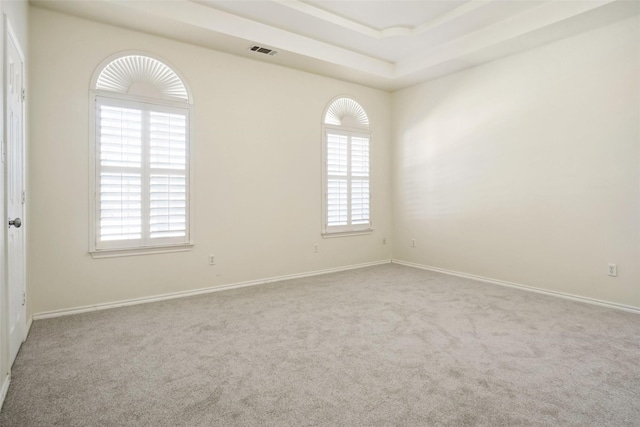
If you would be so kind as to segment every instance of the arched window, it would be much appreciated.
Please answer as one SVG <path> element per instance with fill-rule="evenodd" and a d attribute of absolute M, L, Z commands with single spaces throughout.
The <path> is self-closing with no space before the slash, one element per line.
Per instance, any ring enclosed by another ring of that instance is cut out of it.
<path fill-rule="evenodd" d="M 368 116 L 359 103 L 349 97 L 340 97 L 333 100 L 326 109 L 323 119 L 323 234 L 363 232 L 371 230 L 370 199 L 370 133 Z"/>
<path fill-rule="evenodd" d="M 90 251 L 94 257 L 159 251 L 186 250 L 190 247 L 190 127 L 192 104 L 190 93 L 182 78 L 163 61 L 147 54 L 125 53 L 108 59 L 94 73 L 91 86 L 92 115 L 91 172 L 92 203 Z"/>

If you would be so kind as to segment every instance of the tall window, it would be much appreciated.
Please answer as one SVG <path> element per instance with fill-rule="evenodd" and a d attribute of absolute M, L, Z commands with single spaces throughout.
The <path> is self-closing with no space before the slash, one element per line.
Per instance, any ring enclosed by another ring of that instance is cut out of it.
<path fill-rule="evenodd" d="M 324 135 L 323 196 L 323 234 L 361 232 L 371 230 L 370 201 L 370 136 L 368 116 L 362 107 L 352 98 L 340 97 L 331 102 L 324 116 L 323 131 Z"/>
<path fill-rule="evenodd" d="M 92 199 L 91 250 L 93 255 L 162 250 L 184 250 L 190 243 L 190 212 L 189 171 L 191 102 L 187 88 L 175 72 L 160 60 L 142 54 L 126 54 L 109 61 L 95 73 L 92 88 L 93 113 L 92 170 L 91 178 L 94 195 Z"/>

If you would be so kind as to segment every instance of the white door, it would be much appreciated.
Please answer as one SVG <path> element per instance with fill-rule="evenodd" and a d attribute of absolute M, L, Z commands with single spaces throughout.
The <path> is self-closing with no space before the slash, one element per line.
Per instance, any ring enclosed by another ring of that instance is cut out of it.
<path fill-rule="evenodd" d="M 6 190 L 8 221 L 7 244 L 8 301 L 8 323 L 9 335 L 10 365 L 12 364 L 25 337 L 26 327 L 25 296 L 25 236 L 23 220 L 24 216 L 24 168 L 23 91 L 24 63 L 22 54 L 11 32 L 7 30 L 5 50 L 5 95 L 6 103 L 5 107 L 6 153 Z"/>

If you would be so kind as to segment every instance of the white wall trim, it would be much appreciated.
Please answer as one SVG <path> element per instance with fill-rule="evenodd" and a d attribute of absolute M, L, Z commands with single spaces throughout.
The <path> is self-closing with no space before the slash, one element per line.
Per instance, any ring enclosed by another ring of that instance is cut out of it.
<path fill-rule="evenodd" d="M 396 259 L 392 259 L 392 263 L 421 269 L 469 279 L 523 290 L 557 297 L 584 303 L 601 306 L 614 309 L 640 314 L 640 307 L 635 307 L 581 296 L 534 287 L 517 283 L 511 282 L 465 273 L 424 265 Z"/>
<path fill-rule="evenodd" d="M 211 287 L 152 296 L 99 304 L 78 307 L 74 308 L 50 311 L 33 314 L 31 320 L 37 320 L 58 317 L 82 313 L 108 309 L 154 302 L 178 298 L 181 298 L 233 289 L 258 285 L 275 282 L 314 276 L 349 270 L 378 265 L 392 263 L 391 259 L 383 260 L 339 267 L 294 274 L 266 278 Z"/>
<path fill-rule="evenodd" d="M 2 385 L 0 389 L 0 410 L 1 410 L 7 394 L 10 382 L 10 378 L 11 379 L 9 374 L 8 374 L 4 377 Z"/>

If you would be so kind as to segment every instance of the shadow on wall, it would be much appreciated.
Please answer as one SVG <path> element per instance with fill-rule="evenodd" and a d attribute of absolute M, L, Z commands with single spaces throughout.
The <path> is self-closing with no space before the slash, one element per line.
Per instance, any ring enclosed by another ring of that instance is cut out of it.
<path fill-rule="evenodd" d="M 483 70 L 471 69 L 413 89 L 421 92 L 419 96 L 414 96 L 412 101 L 401 106 L 406 111 L 399 115 L 408 118 L 395 126 L 403 132 L 396 137 L 399 143 L 396 161 L 397 191 L 403 203 L 403 216 L 409 220 L 454 216 L 462 211 L 468 214 L 475 204 L 475 198 L 484 196 L 479 193 L 470 197 L 455 197 L 459 190 L 472 184 L 476 185 L 485 179 L 485 171 L 492 168 L 492 164 L 501 160 L 501 153 L 487 141 L 478 141 L 477 136 L 484 129 L 498 122 L 508 123 L 520 114 L 518 106 L 527 102 L 525 93 L 518 93 L 519 82 L 517 77 L 507 83 L 512 97 L 492 98 L 491 93 L 477 93 L 469 98 L 469 86 L 473 87 L 477 74 L 482 74 Z M 473 145 L 484 143 L 485 149 L 481 158 L 468 148 Z"/>

